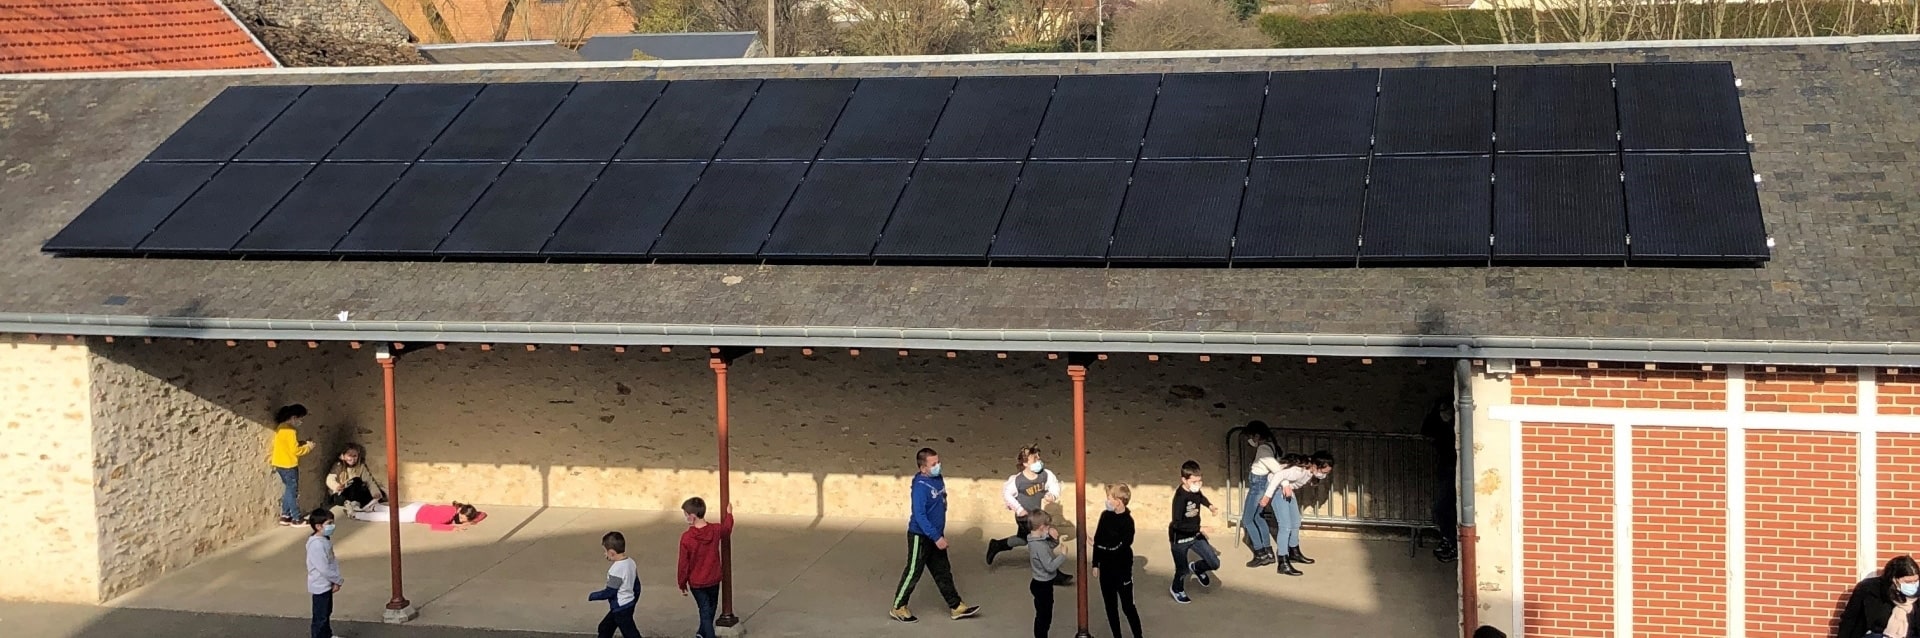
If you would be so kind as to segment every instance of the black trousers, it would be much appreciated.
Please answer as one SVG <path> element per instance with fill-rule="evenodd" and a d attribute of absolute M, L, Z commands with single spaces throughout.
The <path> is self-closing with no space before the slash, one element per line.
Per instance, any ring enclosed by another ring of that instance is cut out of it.
<path fill-rule="evenodd" d="M 1457 542 L 1458 527 L 1457 496 L 1456 483 L 1458 478 L 1449 473 L 1441 473 L 1435 480 L 1433 515 L 1435 523 L 1443 542 L 1451 544 Z M 1450 469 L 1454 466 L 1450 462 L 1446 467 Z"/>
<path fill-rule="evenodd" d="M 331 495 L 331 505 L 341 505 L 350 502 L 364 506 L 374 501 L 371 490 L 365 482 L 358 478 L 353 478 L 338 495 Z"/>
<path fill-rule="evenodd" d="M 1015 535 L 1001 540 L 1005 545 L 1010 548 L 1027 546 L 1028 542 L 1027 538 L 1031 530 L 1030 521 L 1028 517 L 1021 516 L 1016 518 L 1017 531 Z"/>
<path fill-rule="evenodd" d="M 923 571 L 931 571 L 936 585 L 949 609 L 959 606 L 962 600 L 954 584 L 949 559 L 946 551 L 935 546 L 935 540 L 922 535 L 909 532 L 908 537 L 909 562 L 903 574 L 893 602 L 893 608 L 906 607 Z"/>
<path fill-rule="evenodd" d="M 622 638 L 643 638 L 635 623 L 634 616 L 636 606 L 631 605 L 621 610 L 610 610 L 597 627 L 597 638 L 612 638 L 617 628 Z"/>
<path fill-rule="evenodd" d="M 333 592 L 318 594 L 312 594 L 312 608 L 313 616 L 310 628 L 312 638 L 332 638 L 333 634 L 330 623 L 330 618 L 333 608 Z"/>
<path fill-rule="evenodd" d="M 1054 587 L 1051 581 L 1030 580 L 1030 592 L 1033 596 L 1035 609 L 1034 632 L 1034 638 L 1046 638 L 1052 619 L 1054 604 Z"/>
<path fill-rule="evenodd" d="M 1125 569 L 1108 568 L 1100 570 L 1099 577 L 1100 591 L 1111 630 L 1112 638 L 1122 638 L 1120 616 L 1123 611 L 1135 638 L 1141 638 L 1141 623 L 1134 600 L 1131 567 L 1130 563 Z"/>

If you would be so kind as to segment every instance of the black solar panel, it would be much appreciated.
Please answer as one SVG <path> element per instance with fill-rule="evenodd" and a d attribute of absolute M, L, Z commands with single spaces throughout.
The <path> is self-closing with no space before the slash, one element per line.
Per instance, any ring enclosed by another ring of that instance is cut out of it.
<path fill-rule="evenodd" d="M 438 246 L 486 190 L 505 165 L 501 163 L 416 163 L 400 178 L 333 250 L 340 254 L 390 257 L 429 254 Z"/>
<path fill-rule="evenodd" d="M 1611 67 L 1603 64 L 1582 65 L 1505 66 L 1497 68 L 1496 146 L 1500 152 L 1524 151 L 1612 151 L 1618 149 L 1617 124 Z"/>
<path fill-rule="evenodd" d="M 861 80 L 831 133 L 820 157 L 824 159 L 916 159 L 920 157 L 944 108 L 955 83 L 952 78 L 870 78 Z"/>
<path fill-rule="evenodd" d="M 1590 154 L 1586 155 L 1503 155 L 1496 159 L 1494 241 L 1493 257 L 1497 260 L 1570 260 L 1621 261 L 1627 257 L 1625 208 L 1620 178 L 1620 157 L 1615 154 Z"/>
<path fill-rule="evenodd" d="M 1001 221 L 989 254 L 993 260 L 1022 261 L 1099 261 L 1105 258 L 1134 163 L 1127 161 L 1089 162 L 1036 162 L 1027 163 Z"/>
<path fill-rule="evenodd" d="M 1160 79 L 1159 75 L 1092 75 L 1060 77 L 1031 156 L 1036 159 L 1133 159 L 1137 157 L 1152 113 Z"/>
<path fill-rule="evenodd" d="M 1046 113 L 1057 78 L 1053 76 L 1019 76 L 1015 77 L 971 77 L 959 79 L 929 143 L 925 156 L 929 159 L 1025 159 L 1028 155 L 1043 117 Z"/>
<path fill-rule="evenodd" d="M 488 85 L 446 129 L 425 153 L 424 160 L 503 161 L 513 159 L 573 87 L 573 83 L 499 83 Z"/>
<path fill-rule="evenodd" d="M 710 165 L 666 227 L 649 254 L 656 258 L 688 258 L 699 259 L 751 257 L 757 255 L 809 166 L 804 162 L 727 163 L 715 162 Z"/>
<path fill-rule="evenodd" d="M 1767 239 L 1749 156 L 1743 153 L 1723 154 L 1628 154 L 1624 159 L 1628 228 L 1631 237 L 1630 254 L 1633 260 L 1761 261 L 1768 258 Z"/>
<path fill-rule="evenodd" d="M 140 252 L 163 253 L 223 253 L 231 248 L 289 192 L 314 165 L 301 163 L 232 163 L 227 165 L 185 202 L 139 245 Z"/>
<path fill-rule="evenodd" d="M 485 85 L 476 84 L 423 84 L 398 86 L 327 157 L 331 160 L 380 161 L 412 161 L 418 158 Z"/>
<path fill-rule="evenodd" d="M 777 79 L 764 82 L 719 151 L 718 159 L 770 159 L 811 160 L 817 155 L 828 133 L 833 127 L 857 83 L 850 79 Z"/>
<path fill-rule="evenodd" d="M 1365 156 L 1370 152 L 1380 71 L 1376 69 L 1276 72 L 1270 76 L 1258 133 L 1257 157 Z"/>
<path fill-rule="evenodd" d="M 1135 167 L 1107 257 L 1114 261 L 1176 263 L 1225 263 L 1230 255 L 1235 222 L 1239 211 L 1249 163 L 1242 161 L 1142 161 Z"/>
<path fill-rule="evenodd" d="M 1357 253 L 1366 188 L 1368 160 L 1364 158 L 1257 160 L 1251 166 L 1246 193 L 1239 214 L 1233 242 L 1233 263 L 1246 264 L 1295 262 L 1306 263 L 1353 264 Z"/>
<path fill-rule="evenodd" d="M 518 157 L 527 161 L 549 160 L 606 161 L 614 156 L 666 86 L 665 81 L 637 81 L 633 82 L 580 82 L 547 120 Z"/>
<path fill-rule="evenodd" d="M 865 258 L 870 255 L 913 168 L 913 163 L 901 161 L 886 162 L 816 162 L 793 197 L 760 253 L 761 257 L 840 260 Z"/>
<path fill-rule="evenodd" d="M 1206 158 L 1243 159 L 1251 156 L 1254 137 L 1257 131 L 1267 80 L 1266 73 L 1190 73 L 1165 75 L 1146 137 L 1143 158 Z"/>
<path fill-rule="evenodd" d="M 236 86 L 226 88 L 146 157 L 151 161 L 228 161 L 284 110 L 305 90 L 305 86 Z"/>
<path fill-rule="evenodd" d="M 201 187 L 221 166 L 216 163 L 162 163 L 144 162 L 138 164 L 43 246 L 43 250 L 61 252 L 130 251 Z"/>
<path fill-rule="evenodd" d="M 302 254 L 315 255 L 328 253 L 355 225 L 409 166 L 402 163 L 322 163 L 315 168 L 235 246 L 234 251 L 245 254 Z"/>
<path fill-rule="evenodd" d="M 1426 67 L 1382 70 L 1375 137 L 1376 154 L 1489 153 L 1492 149 L 1494 93 L 1492 67 Z"/>
<path fill-rule="evenodd" d="M 936 261 L 984 261 L 1022 166 L 1017 162 L 921 162 L 916 169 L 876 247 L 874 256 L 885 259 Z"/>
<path fill-rule="evenodd" d="M 645 256 L 705 168 L 704 162 L 617 164 L 608 166 L 541 251 L 546 257 L 579 258 L 591 257 L 637 259 Z"/>
<path fill-rule="evenodd" d="M 295 161 L 320 161 L 359 124 L 385 97 L 394 87 L 390 85 L 321 85 L 310 88 L 246 146 L 236 158 L 242 160 Z"/>
<path fill-rule="evenodd" d="M 1620 64 L 1615 66 L 1623 148 L 1629 151 L 1652 150 L 1745 151 L 1747 146 L 1734 73 L 1730 62 L 1705 63 Z"/>
<path fill-rule="evenodd" d="M 761 80 L 713 80 L 709 81 L 678 81 L 669 83 L 616 156 L 623 160 L 707 160 L 712 158 L 747 106 Z"/>
<path fill-rule="evenodd" d="M 1491 157 L 1484 156 L 1376 157 L 1371 164 L 1360 256 L 1362 260 L 1405 262 L 1487 261 L 1490 255 L 1491 211 Z"/>
<path fill-rule="evenodd" d="M 518 162 L 508 167 L 439 246 L 435 252 L 442 255 L 483 256 L 529 256 L 537 254 L 603 169 L 605 164 L 573 163 L 538 163 Z"/>

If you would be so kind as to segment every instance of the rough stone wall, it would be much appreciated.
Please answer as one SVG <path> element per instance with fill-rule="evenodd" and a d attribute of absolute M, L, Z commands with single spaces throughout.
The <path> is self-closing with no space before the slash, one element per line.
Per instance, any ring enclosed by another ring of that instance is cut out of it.
<path fill-rule="evenodd" d="M 354 425 L 344 415 L 326 410 L 352 389 L 335 385 L 333 371 L 350 363 L 344 346 L 317 351 L 291 347 L 268 349 L 256 341 L 231 348 L 220 343 L 169 340 L 148 344 L 124 341 L 112 344 L 96 342 L 90 362 L 92 382 L 94 504 L 97 509 L 99 600 L 112 599 L 198 558 L 273 525 L 281 487 L 268 462 L 273 410 L 284 403 L 301 402 L 314 410 L 300 434 L 321 444 L 302 461 L 301 507 L 316 508 L 324 490 L 321 477 L 339 430 Z"/>
<path fill-rule="evenodd" d="M 4 515 L 0 515 L 0 598 L 90 603 L 98 600 L 98 543 L 93 492 L 92 440 L 88 399 L 88 357 L 85 345 L 60 345 L 0 340 L 0 481 L 7 485 Z"/>
<path fill-rule="evenodd" d="M 414 38 L 407 27 L 378 0 L 222 0 L 284 66 L 371 66 L 427 63 L 412 46 Z"/>
<path fill-rule="evenodd" d="M 1522 444 L 1514 435 L 1517 429 L 1510 422 L 1492 420 L 1488 414 L 1493 406 L 1507 405 L 1513 402 L 1511 383 L 1485 373 L 1484 366 L 1477 366 L 1471 382 L 1474 404 L 1472 445 L 1475 455 L 1473 491 L 1475 499 L 1476 572 L 1461 579 L 1475 584 L 1480 622 L 1500 628 L 1516 636 L 1520 629 L 1514 626 L 1518 607 L 1523 603 L 1515 598 L 1514 575 L 1514 544 L 1518 542 L 1516 526 L 1520 513 L 1514 510 L 1513 491 L 1520 488 L 1515 482 L 1511 459 L 1515 457 L 1513 447 Z"/>
<path fill-rule="evenodd" d="M 955 521 L 985 521 L 993 534 L 1007 515 L 998 495 L 1020 445 L 1039 443 L 1050 466 L 1071 484 L 1071 385 L 1063 362 L 1035 354 L 962 353 L 954 359 L 921 350 L 904 359 L 892 351 L 823 351 L 811 359 L 792 351 L 774 350 L 737 361 L 729 372 L 733 498 L 751 511 L 791 515 L 903 517 L 915 450 L 926 445 L 941 451 Z M 715 496 L 714 378 L 703 352 L 520 350 L 451 349 L 407 354 L 398 364 L 403 500 L 672 510 L 689 495 Z M 1156 526 L 1165 514 L 1180 461 L 1199 460 L 1224 511 L 1226 429 L 1257 417 L 1277 426 L 1415 432 L 1427 404 L 1448 390 L 1447 367 L 1403 361 L 1254 364 L 1240 357 L 1200 362 L 1191 357 L 1148 362 L 1144 355 L 1118 355 L 1093 367 L 1087 383 L 1089 482 L 1130 482 L 1143 517 Z M 378 456 L 382 447 L 377 427 L 366 427 L 359 435 Z M 377 426 L 377 411 L 357 421 Z"/>

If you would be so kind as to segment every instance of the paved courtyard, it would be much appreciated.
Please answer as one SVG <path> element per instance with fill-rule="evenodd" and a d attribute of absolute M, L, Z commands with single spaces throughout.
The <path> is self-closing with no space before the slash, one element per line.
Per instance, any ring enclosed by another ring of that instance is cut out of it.
<path fill-rule="evenodd" d="M 684 527 L 677 512 L 545 508 L 489 508 L 489 520 L 463 532 L 433 532 L 419 525 L 403 525 L 405 592 L 420 610 L 420 618 L 404 628 L 377 625 L 389 593 L 386 525 L 343 520 L 335 537 L 347 584 L 338 596 L 336 618 L 346 622 L 341 633 L 354 638 L 451 635 L 443 627 L 504 630 L 500 638 L 591 632 L 605 606 L 585 599 L 605 575 L 597 538 L 608 529 L 626 533 L 644 587 L 636 619 L 644 634 L 676 636 L 693 633 L 694 607 L 673 586 L 676 537 Z M 913 605 L 923 620 L 910 628 L 891 622 L 884 614 L 904 560 L 904 524 L 901 520 L 742 516 L 735 541 L 736 611 L 752 636 L 1015 636 L 1029 632 L 1032 616 L 1024 551 L 1003 555 L 991 569 L 981 561 L 987 535 L 1009 531 L 956 520 L 950 528 L 958 587 L 969 602 L 984 607 L 979 617 L 957 622 L 945 619 L 931 578 L 924 580 Z M 1244 568 L 1246 549 L 1222 542 L 1226 566 L 1212 589 L 1189 585 L 1195 602 L 1178 606 L 1165 592 L 1171 568 L 1160 524 L 1142 520 L 1137 546 L 1136 596 L 1147 633 L 1166 635 L 1227 636 L 1287 630 L 1304 635 L 1439 638 L 1455 635 L 1454 565 L 1439 564 L 1426 554 L 1410 558 L 1403 542 L 1310 536 L 1305 549 L 1320 561 L 1298 579 Z M 302 530 L 273 528 L 101 607 L 0 604 L 0 634 L 47 637 L 130 635 L 129 631 L 172 636 L 259 635 L 301 631 L 309 603 L 303 588 Z M 1071 637 L 1074 623 L 1072 588 L 1060 590 L 1054 634 Z M 1091 590 L 1094 635 L 1107 635 L 1096 590 Z"/>

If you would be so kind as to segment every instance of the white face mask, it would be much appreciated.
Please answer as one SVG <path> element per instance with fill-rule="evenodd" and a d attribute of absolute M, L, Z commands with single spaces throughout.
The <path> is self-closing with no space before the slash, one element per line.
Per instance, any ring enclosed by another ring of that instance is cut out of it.
<path fill-rule="evenodd" d="M 1316 479 L 1326 479 L 1329 474 L 1330 473 L 1322 471 L 1323 472 L 1314 472 L 1312 476 Z"/>
<path fill-rule="evenodd" d="M 1202 483 L 1196 481 L 1187 486 L 1186 490 L 1192 493 L 1197 493 L 1201 491 L 1202 487 Z"/>
<path fill-rule="evenodd" d="M 1903 582 L 1899 584 L 1899 590 L 1902 596 L 1913 597 L 1920 593 L 1920 582 Z"/>

